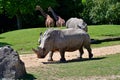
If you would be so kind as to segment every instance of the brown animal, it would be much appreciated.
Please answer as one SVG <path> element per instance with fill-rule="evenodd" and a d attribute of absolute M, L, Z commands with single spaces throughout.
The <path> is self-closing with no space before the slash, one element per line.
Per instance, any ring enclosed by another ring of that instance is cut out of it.
<path fill-rule="evenodd" d="M 58 20 L 56 22 L 56 26 L 59 27 L 63 27 L 61 26 L 65 25 L 65 20 L 63 19 L 59 16 L 58 15 Z"/>
<path fill-rule="evenodd" d="M 56 22 L 56 26 L 59 27 L 63 27 L 61 26 L 65 25 L 65 20 L 63 19 L 55 13 L 51 7 L 48 7 L 48 12 L 51 12 Z"/>
<path fill-rule="evenodd" d="M 41 12 L 42 16 L 46 19 L 45 22 L 45 26 L 48 27 L 53 27 L 54 25 L 54 21 L 49 15 L 44 12 L 42 8 L 38 5 L 36 6 L 36 10 Z"/>
<path fill-rule="evenodd" d="M 54 20 L 47 14 L 45 23 L 46 27 L 53 27 L 54 25 Z"/>

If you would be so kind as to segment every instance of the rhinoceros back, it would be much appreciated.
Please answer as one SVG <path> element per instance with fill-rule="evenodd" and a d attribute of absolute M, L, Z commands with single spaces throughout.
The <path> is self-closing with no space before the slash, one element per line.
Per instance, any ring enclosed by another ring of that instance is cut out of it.
<path fill-rule="evenodd" d="M 82 29 L 87 32 L 88 31 L 87 24 L 82 20 L 84 19 L 75 18 L 71 18 L 67 20 L 66 25 L 67 28 L 71 28 Z"/>
<path fill-rule="evenodd" d="M 58 35 L 54 36 L 54 44 L 53 44 L 55 48 L 59 48 L 57 49 L 61 48 L 59 49 L 63 48 L 66 48 L 69 52 L 69 50 L 72 51 L 79 49 L 81 46 L 86 45 L 90 45 L 90 38 L 88 34 L 83 30 L 79 29 L 75 29 L 69 28 L 70 29 L 58 30 L 60 33 L 60 35 Z M 55 34 L 57 34 L 56 32 Z"/>
<path fill-rule="evenodd" d="M 90 44 L 90 37 L 89 36 L 84 30 L 80 29 L 66 29 L 68 30 L 63 30 L 64 38 L 65 42 L 62 43 L 68 45 L 66 46 L 75 47 L 81 47 L 79 46 Z"/>

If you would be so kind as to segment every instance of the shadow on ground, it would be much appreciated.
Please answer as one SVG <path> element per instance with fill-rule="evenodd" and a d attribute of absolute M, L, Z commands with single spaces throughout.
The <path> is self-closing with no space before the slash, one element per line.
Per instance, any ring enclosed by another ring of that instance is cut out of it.
<path fill-rule="evenodd" d="M 78 62 L 88 61 L 97 60 L 105 59 L 107 57 L 97 57 L 99 58 L 94 58 L 90 59 L 86 58 L 81 59 L 75 58 L 77 59 L 68 60 L 65 62 L 55 61 L 45 62 L 41 62 L 44 64 L 58 64 L 65 63 Z"/>
<path fill-rule="evenodd" d="M 115 37 L 113 38 L 107 38 L 99 40 L 97 39 L 91 39 L 91 44 L 99 44 L 103 42 L 116 41 L 120 41 L 120 37 Z"/>
<path fill-rule="evenodd" d="M 19 80 L 36 80 L 38 78 L 36 78 L 31 74 L 26 74 L 26 75 L 18 79 Z"/>
<path fill-rule="evenodd" d="M 0 37 L 0 39 L 5 39 L 5 37 Z"/>
<path fill-rule="evenodd" d="M 0 47 L 7 46 L 5 45 L 10 45 L 11 47 L 11 44 L 4 42 L 0 42 Z"/>

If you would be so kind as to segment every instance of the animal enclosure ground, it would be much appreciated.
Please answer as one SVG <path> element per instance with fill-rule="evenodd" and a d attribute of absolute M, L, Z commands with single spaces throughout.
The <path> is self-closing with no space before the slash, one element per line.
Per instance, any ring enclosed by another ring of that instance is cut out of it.
<path fill-rule="evenodd" d="M 34 55 L 34 51 L 32 54 L 28 54 L 20 55 L 20 57 L 25 64 L 26 67 L 34 67 L 43 66 L 44 64 L 42 63 L 47 63 L 48 61 L 47 62 L 48 56 L 48 55 L 43 59 L 38 59 L 36 55 L 35 53 Z M 110 46 L 106 47 L 96 48 L 92 49 L 92 51 L 94 55 L 94 57 L 107 55 L 112 54 L 120 53 L 120 45 L 116 45 L 114 46 Z M 72 52 L 66 52 L 65 56 L 67 61 L 68 59 L 69 61 L 73 59 L 77 59 L 75 58 L 79 57 L 79 51 L 76 51 Z M 60 56 L 59 52 L 55 52 L 53 56 L 54 61 L 59 61 L 60 57 Z M 83 58 L 88 58 L 88 51 L 87 53 L 86 49 L 84 49 L 84 53 Z"/>
<path fill-rule="evenodd" d="M 81 61 L 71 60 L 74 59 L 79 55 L 78 51 L 67 53 L 66 54 L 66 58 L 68 62 L 69 63 L 62 63 L 62 64 L 57 62 L 57 64 L 55 61 L 59 61 L 59 57 L 60 57 L 58 52 L 54 54 L 54 62 L 48 62 L 47 60 L 48 56 L 44 59 L 37 59 L 35 54 L 20 55 L 21 59 L 25 62 L 26 68 L 28 73 L 30 73 L 35 76 L 36 80 L 119 80 L 120 78 L 120 71 L 119 73 L 120 67 L 120 63 L 119 65 L 120 57 L 119 59 L 120 54 L 115 54 L 118 53 L 120 53 L 120 45 L 114 45 L 116 46 L 111 46 L 99 48 L 94 48 L 93 50 L 94 54 L 94 58 L 91 60 L 86 59 L 88 58 L 86 49 L 85 52 L 83 61 L 79 60 Z M 108 55 L 110 54 L 114 54 L 116 55 Z M 43 64 L 43 62 L 45 63 L 47 64 Z M 73 62 L 70 62 L 71 61 Z"/>

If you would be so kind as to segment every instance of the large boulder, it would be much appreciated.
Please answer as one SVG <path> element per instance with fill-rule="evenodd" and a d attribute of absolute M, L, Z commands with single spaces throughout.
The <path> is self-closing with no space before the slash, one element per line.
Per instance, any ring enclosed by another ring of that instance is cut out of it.
<path fill-rule="evenodd" d="M 4 79 L 2 78 L 7 79 L 17 79 L 25 75 L 26 75 L 26 71 L 24 63 L 20 60 L 19 54 L 15 51 L 9 46 L 3 46 L 5 47 L 1 47 L 0 50 L 0 79 Z"/>

